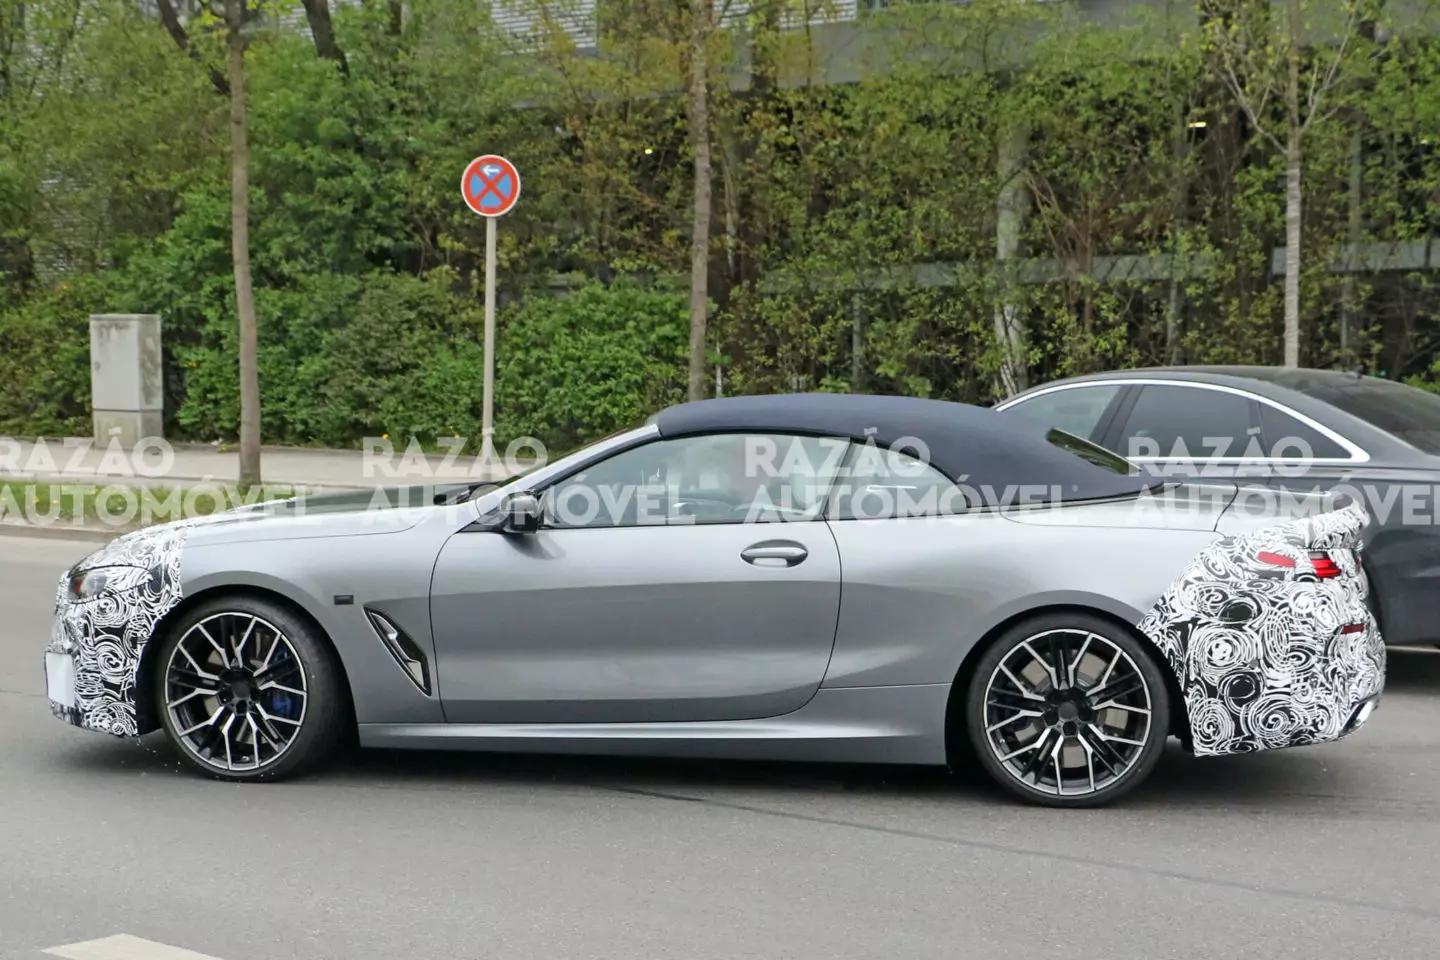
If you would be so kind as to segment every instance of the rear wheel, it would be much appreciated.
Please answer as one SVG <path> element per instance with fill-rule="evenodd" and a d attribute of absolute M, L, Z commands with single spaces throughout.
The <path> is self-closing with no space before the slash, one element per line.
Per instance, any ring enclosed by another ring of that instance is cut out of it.
<path fill-rule="evenodd" d="M 175 625 L 160 653 L 155 692 L 157 710 L 167 736 L 187 765 L 209 776 L 230 781 L 275 780 L 312 769 L 330 756 L 340 740 L 345 712 L 340 672 L 328 643 L 310 626 L 279 605 L 254 597 L 220 598 L 199 606 Z"/>
<path fill-rule="evenodd" d="M 1008 629 L 981 658 L 967 691 L 966 718 L 970 740 L 982 765 L 996 782 L 1029 802 L 1060 807 L 1096 806 L 1111 802 L 1138 786 L 1154 769 L 1168 736 L 1169 696 L 1164 679 L 1150 651 L 1130 633 L 1099 618 L 1079 613 L 1043 615 Z"/>

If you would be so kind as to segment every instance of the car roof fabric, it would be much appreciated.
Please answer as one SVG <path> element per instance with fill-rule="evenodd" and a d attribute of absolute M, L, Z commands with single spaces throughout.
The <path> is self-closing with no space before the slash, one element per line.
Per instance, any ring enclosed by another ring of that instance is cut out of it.
<path fill-rule="evenodd" d="M 863 443 L 872 439 L 879 447 L 897 448 L 926 460 L 967 492 L 980 491 L 987 505 L 1089 500 L 1135 495 L 1165 483 L 1154 475 L 1122 475 L 1092 463 L 1048 441 L 1046 427 L 973 405 L 908 397 L 815 393 L 722 398 L 686 403 L 666 409 L 651 419 L 663 438 L 718 432 L 785 433 L 843 438 Z"/>

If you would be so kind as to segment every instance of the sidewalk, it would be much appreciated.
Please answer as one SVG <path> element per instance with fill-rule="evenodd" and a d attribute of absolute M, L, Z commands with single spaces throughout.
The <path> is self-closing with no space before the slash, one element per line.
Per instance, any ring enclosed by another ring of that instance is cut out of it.
<path fill-rule="evenodd" d="M 209 445 L 169 444 L 168 455 L 158 446 L 134 451 L 90 445 L 88 441 L 56 438 L 37 441 L 0 440 L 0 482 L 87 483 L 133 487 L 183 487 L 204 484 L 229 485 L 238 481 L 239 451 Z M 463 450 L 457 455 L 407 454 L 402 446 L 393 452 L 275 447 L 263 447 L 261 462 L 263 486 L 304 488 L 308 492 L 373 489 L 384 486 L 436 483 L 443 484 L 499 479 L 513 472 L 502 464 L 490 469 L 479 463 L 475 453 Z"/>

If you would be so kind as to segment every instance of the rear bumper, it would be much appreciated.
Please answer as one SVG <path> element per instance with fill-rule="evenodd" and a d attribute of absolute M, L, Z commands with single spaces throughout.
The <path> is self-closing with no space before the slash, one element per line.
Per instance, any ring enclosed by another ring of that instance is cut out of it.
<path fill-rule="evenodd" d="M 1346 510 L 1245 535 L 1224 538 L 1202 551 L 1141 623 L 1141 629 L 1159 647 L 1178 679 L 1189 717 L 1191 747 L 1197 756 L 1227 755 L 1334 741 L 1353 733 L 1367 721 L 1384 688 L 1386 646 L 1370 604 L 1370 584 L 1351 551 L 1364 517 Z M 1341 575 L 1322 581 L 1304 573 L 1301 563 L 1280 575 L 1254 562 L 1258 552 L 1269 551 L 1304 559 L 1315 545 L 1334 551 Z"/>

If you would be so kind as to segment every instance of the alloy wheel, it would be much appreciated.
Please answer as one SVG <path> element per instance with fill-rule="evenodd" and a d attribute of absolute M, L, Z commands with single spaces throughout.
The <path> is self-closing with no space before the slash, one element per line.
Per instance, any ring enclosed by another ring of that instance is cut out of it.
<path fill-rule="evenodd" d="M 1084 797 L 1104 791 L 1126 777 L 1140 761 L 1150 738 L 1154 715 L 1149 685 L 1133 657 L 1099 633 L 1076 629 L 1053 629 L 1031 635 L 1002 656 L 989 677 L 984 696 L 985 740 L 999 765 L 1025 789 L 1056 797 Z"/>
<path fill-rule="evenodd" d="M 244 611 L 215 613 L 193 624 L 174 646 L 165 669 L 164 703 L 175 738 L 206 767 L 229 773 L 260 771 L 276 763 L 293 744 L 305 721 L 309 695 L 307 672 L 290 637 L 267 620 Z"/>

